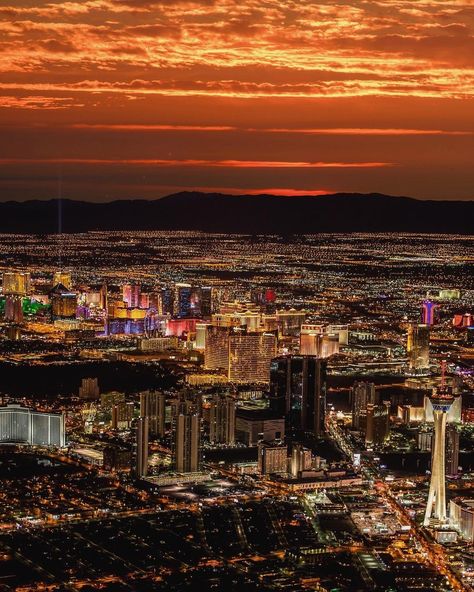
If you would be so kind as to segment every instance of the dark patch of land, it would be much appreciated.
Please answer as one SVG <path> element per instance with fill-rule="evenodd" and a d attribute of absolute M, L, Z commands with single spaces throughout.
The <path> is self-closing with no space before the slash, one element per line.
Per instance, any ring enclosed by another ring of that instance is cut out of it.
<path fill-rule="evenodd" d="M 102 203 L 68 200 L 62 200 L 62 231 L 68 233 L 83 232 L 95 230 L 181 230 L 244 234 L 276 234 L 285 236 L 326 232 L 403 232 L 472 234 L 474 229 L 474 201 L 425 201 L 404 197 L 394 197 L 381 194 L 352 194 L 340 193 L 331 195 L 283 197 L 267 195 L 226 195 L 213 193 L 183 192 L 155 200 L 125 200 Z M 58 230 L 58 200 L 41 201 L 35 200 L 22 202 L 0 202 L 0 232 L 12 233 L 55 234 Z"/>
<path fill-rule="evenodd" d="M 0 374 L 2 378 L 2 392 L 12 396 L 24 396 L 28 398 L 54 398 L 60 395 L 77 395 L 82 379 L 90 377 L 98 378 L 100 392 L 107 392 L 115 390 L 128 393 L 132 393 L 147 389 L 168 388 L 175 387 L 177 380 L 176 374 L 159 364 L 137 364 L 125 362 L 91 361 L 74 363 L 24 364 L 15 365 L 7 362 L 0 362 Z"/>

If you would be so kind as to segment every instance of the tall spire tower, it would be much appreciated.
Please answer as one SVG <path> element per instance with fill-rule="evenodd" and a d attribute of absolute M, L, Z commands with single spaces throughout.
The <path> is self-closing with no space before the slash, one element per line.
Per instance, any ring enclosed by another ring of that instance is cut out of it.
<path fill-rule="evenodd" d="M 431 478 L 428 499 L 424 521 L 424 526 L 429 526 L 432 520 L 439 524 L 444 524 L 446 521 L 446 478 L 445 462 L 446 454 L 446 428 L 447 414 L 458 395 L 454 394 L 452 388 L 447 387 L 445 383 L 445 363 L 443 360 L 442 367 L 442 376 L 441 385 L 434 389 L 432 394 L 429 398 L 433 407 L 434 425 L 434 444 L 432 456 Z"/>

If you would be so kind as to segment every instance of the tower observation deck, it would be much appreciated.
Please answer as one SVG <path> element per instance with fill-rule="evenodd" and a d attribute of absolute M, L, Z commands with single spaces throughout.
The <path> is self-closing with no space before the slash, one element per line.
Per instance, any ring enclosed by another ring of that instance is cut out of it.
<path fill-rule="evenodd" d="M 433 521 L 440 525 L 445 524 L 447 519 L 446 512 L 446 471 L 445 467 L 446 449 L 446 427 L 447 415 L 452 405 L 459 395 L 455 394 L 451 388 L 444 385 L 444 370 L 443 368 L 443 381 L 441 386 L 435 389 L 429 398 L 433 407 L 434 425 L 434 445 L 432 455 L 432 462 L 430 486 L 424 521 L 424 526 L 429 526 Z"/>

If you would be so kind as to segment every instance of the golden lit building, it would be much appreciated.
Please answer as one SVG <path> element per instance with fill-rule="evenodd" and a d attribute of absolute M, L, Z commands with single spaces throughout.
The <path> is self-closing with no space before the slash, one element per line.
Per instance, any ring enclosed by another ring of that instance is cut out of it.
<path fill-rule="evenodd" d="M 50 293 L 52 316 L 53 319 L 75 318 L 77 309 L 78 302 L 77 295 L 69 290 L 61 284 L 57 284 Z"/>
<path fill-rule="evenodd" d="M 430 329 L 428 325 L 411 323 L 408 327 L 407 342 L 407 350 L 410 370 L 415 372 L 426 371 L 429 367 L 430 363 L 429 358 L 430 334 Z"/>
<path fill-rule="evenodd" d="M 53 285 L 55 286 L 59 284 L 61 284 L 69 290 L 73 289 L 72 288 L 72 279 L 71 272 L 65 271 L 58 271 L 54 273 L 53 280 Z"/>
<path fill-rule="evenodd" d="M 276 356 L 277 348 L 277 338 L 275 333 L 259 332 L 255 333 L 237 332 L 233 332 L 229 337 L 228 376 L 229 381 L 236 382 L 269 382 L 270 376 L 270 364 L 272 359 Z"/>
<path fill-rule="evenodd" d="M 290 472 L 292 476 L 296 478 L 300 476 L 303 471 L 307 471 L 311 469 L 313 460 L 312 453 L 310 449 L 306 448 L 300 443 L 295 443 L 292 448 L 291 453 L 290 468 Z"/>
<path fill-rule="evenodd" d="M 184 392 L 176 400 L 172 402 L 173 460 L 174 469 L 179 473 L 193 473 L 200 471 L 200 449 L 201 427 L 201 415 L 200 411 L 201 401 L 199 397 L 190 400 Z"/>
<path fill-rule="evenodd" d="M 212 398 L 210 403 L 209 418 L 209 438 L 211 443 L 217 444 L 234 445 L 235 441 L 235 421 L 236 415 L 235 402 L 234 398 L 225 394 L 215 394 Z"/>
<path fill-rule="evenodd" d="M 27 272 L 4 272 L 2 286 L 3 295 L 14 295 L 25 296 L 30 292 L 31 286 L 31 275 Z"/>
<path fill-rule="evenodd" d="M 217 370 L 221 369 L 227 371 L 229 363 L 229 343 L 230 331 L 229 327 L 209 325 L 206 328 L 206 332 L 204 354 L 204 362 L 205 368 L 212 370 Z"/>
<path fill-rule="evenodd" d="M 367 447 L 382 445 L 389 435 L 390 429 L 390 401 L 385 401 L 380 404 L 367 403 L 365 420 L 366 422 L 366 434 L 365 441 Z"/>
<path fill-rule="evenodd" d="M 339 353 L 339 347 L 340 343 L 347 344 L 347 326 L 334 326 L 330 326 L 307 324 L 301 325 L 300 340 L 300 355 L 312 355 L 321 358 L 327 358 L 335 354 Z"/>
<path fill-rule="evenodd" d="M 282 444 L 267 442 L 260 442 L 258 446 L 258 469 L 261 474 L 266 475 L 277 473 L 287 473 L 287 446 Z"/>
<path fill-rule="evenodd" d="M 133 403 L 128 403 L 123 401 L 113 405 L 111 411 L 111 428 L 114 430 L 120 430 L 129 429 L 133 418 L 133 414 L 134 408 Z"/>
<path fill-rule="evenodd" d="M 163 437 L 165 433 L 165 414 L 166 402 L 165 393 L 156 391 L 145 391 L 140 393 L 140 415 L 143 417 L 147 417 L 149 421 L 149 431 L 151 436 L 156 437 Z"/>

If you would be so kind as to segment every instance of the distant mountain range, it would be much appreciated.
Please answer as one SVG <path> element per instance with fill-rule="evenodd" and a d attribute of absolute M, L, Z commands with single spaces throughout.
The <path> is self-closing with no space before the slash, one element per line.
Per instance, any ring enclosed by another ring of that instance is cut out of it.
<path fill-rule="evenodd" d="M 102 203 L 68 200 L 62 200 L 60 209 L 57 200 L 0 203 L 0 233 L 29 233 L 42 234 L 58 232 L 58 211 L 62 212 L 62 231 L 67 233 L 94 230 L 197 230 L 210 232 L 256 234 L 305 234 L 323 232 L 405 232 L 474 234 L 474 201 L 423 201 L 405 197 L 394 197 L 381 194 L 337 194 L 309 197 L 283 197 L 267 195 L 231 195 L 190 192 L 183 192 L 155 200 L 124 200 Z"/>

